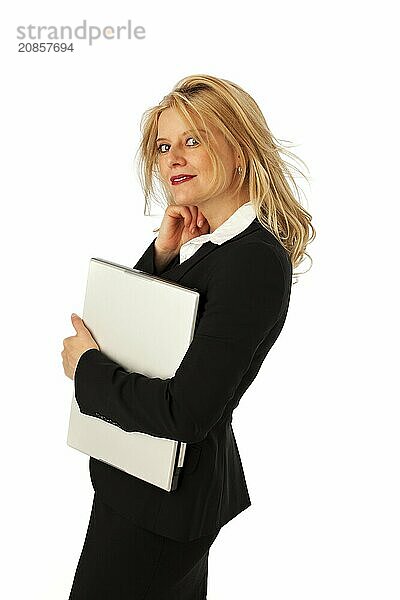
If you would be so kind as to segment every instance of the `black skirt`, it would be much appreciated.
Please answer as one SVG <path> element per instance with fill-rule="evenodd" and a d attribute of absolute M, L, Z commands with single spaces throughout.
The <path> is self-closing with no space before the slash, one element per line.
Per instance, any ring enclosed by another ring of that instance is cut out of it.
<path fill-rule="evenodd" d="M 207 594 L 208 560 L 209 550 L 220 530 L 210 535 L 186 542 L 179 542 L 139 527 L 132 521 L 118 514 L 101 500 L 95 492 L 87 532 L 68 600 L 206 600 Z"/>

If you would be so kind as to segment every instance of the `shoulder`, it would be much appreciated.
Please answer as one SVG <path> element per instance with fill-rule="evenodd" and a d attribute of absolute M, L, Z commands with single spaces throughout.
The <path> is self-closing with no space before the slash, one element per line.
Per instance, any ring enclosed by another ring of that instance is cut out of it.
<path fill-rule="evenodd" d="M 286 249 L 273 233 L 267 229 L 257 220 L 257 228 L 253 235 L 249 236 L 246 240 L 248 243 L 263 245 L 263 250 L 264 254 L 267 252 L 266 245 L 269 249 L 269 254 L 274 253 L 275 257 L 280 261 L 283 272 L 291 277 L 292 271 L 292 265 L 288 251 Z"/>
<path fill-rule="evenodd" d="M 287 283 L 292 278 L 292 267 L 289 255 L 286 250 L 273 234 L 266 229 L 259 223 L 257 228 L 250 234 L 236 239 L 232 238 L 220 246 L 213 255 L 214 259 L 211 274 L 223 280 L 234 275 L 247 281 L 251 280 L 258 281 L 267 279 L 276 281 L 281 280 Z"/>
<path fill-rule="evenodd" d="M 234 318 L 236 323 L 244 323 L 253 322 L 255 329 L 267 329 L 278 319 L 287 301 L 290 287 L 289 270 L 285 262 L 284 256 L 276 245 L 268 240 L 251 234 L 228 243 L 221 244 L 220 248 L 211 253 L 213 260 L 208 273 L 206 292 L 206 305 L 209 310 L 209 314 L 226 314 L 230 324 Z"/>

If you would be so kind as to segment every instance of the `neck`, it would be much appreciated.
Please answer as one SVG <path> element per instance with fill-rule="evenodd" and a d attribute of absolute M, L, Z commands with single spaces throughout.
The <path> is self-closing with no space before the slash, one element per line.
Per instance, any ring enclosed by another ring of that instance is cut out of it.
<path fill-rule="evenodd" d="M 239 196 L 222 201 L 219 197 L 218 199 L 214 198 L 201 203 L 198 208 L 205 216 L 210 226 L 209 233 L 212 233 L 223 223 L 241 206 L 249 201 L 248 193 L 243 193 Z"/>

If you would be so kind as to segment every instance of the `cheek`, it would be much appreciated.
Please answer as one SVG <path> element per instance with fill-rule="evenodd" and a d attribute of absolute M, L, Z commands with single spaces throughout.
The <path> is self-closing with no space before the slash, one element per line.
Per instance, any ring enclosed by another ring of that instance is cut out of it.
<path fill-rule="evenodd" d="M 159 173 L 162 179 L 166 179 L 168 174 L 168 170 L 165 159 L 164 161 L 162 156 L 160 159 L 159 157 L 157 164 Z"/>
<path fill-rule="evenodd" d="M 200 156 L 196 162 L 196 168 L 198 169 L 199 173 L 211 173 L 213 169 L 211 160 L 210 159 L 207 154 L 203 154 L 205 155 Z"/>

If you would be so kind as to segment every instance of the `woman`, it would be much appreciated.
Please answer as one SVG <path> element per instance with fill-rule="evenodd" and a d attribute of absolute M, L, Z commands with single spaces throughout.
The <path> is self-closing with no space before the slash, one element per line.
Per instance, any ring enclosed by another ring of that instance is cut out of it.
<path fill-rule="evenodd" d="M 286 152 L 273 137 L 257 104 L 245 91 L 232 82 L 207 75 L 195 75 L 182 79 L 160 104 L 144 113 L 140 149 L 140 174 L 146 201 L 155 193 L 155 179 L 160 185 L 168 204 L 158 232 L 134 268 L 200 290 L 200 300 L 193 339 L 174 377 L 165 380 L 127 372 L 103 353 L 79 316 L 71 317 L 77 335 L 64 339 L 63 364 L 65 373 L 74 381 L 76 399 L 83 413 L 112 420 L 124 429 L 187 442 L 185 461 L 178 488 L 169 493 L 90 456 L 90 474 L 95 493 L 89 525 L 71 591 L 70 600 L 109 599 L 165 600 L 206 599 L 208 553 L 222 526 L 251 505 L 232 425 L 232 414 L 283 327 L 289 305 L 293 268 L 303 260 L 307 244 L 316 236 L 309 213 L 295 199 L 286 177 L 297 187 L 279 152 Z"/>

